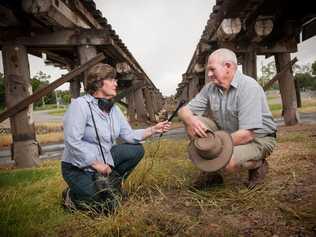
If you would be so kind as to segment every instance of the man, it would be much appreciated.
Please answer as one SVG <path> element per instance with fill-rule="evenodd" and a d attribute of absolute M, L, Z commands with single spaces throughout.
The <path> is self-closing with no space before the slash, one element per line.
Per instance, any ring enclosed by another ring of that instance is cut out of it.
<path fill-rule="evenodd" d="M 235 53 L 230 50 L 222 48 L 215 51 L 209 56 L 207 66 L 207 74 L 209 81 L 195 97 L 188 104 L 180 110 L 178 114 L 185 124 L 187 132 L 190 137 L 207 137 L 206 132 L 207 128 L 196 115 L 201 115 L 209 110 L 211 111 L 212 118 L 220 130 L 224 130 L 230 133 L 234 145 L 232 157 L 224 169 L 227 172 L 236 172 L 241 168 L 245 168 L 249 170 L 249 180 L 248 187 L 252 188 L 257 184 L 262 183 L 265 176 L 268 171 L 268 164 L 266 159 L 271 153 L 276 143 L 276 126 L 271 115 L 263 89 L 254 79 L 241 73 L 237 69 L 237 59 Z M 196 184 L 206 186 L 222 182 L 222 177 L 218 174 L 205 174 L 203 171 L 196 183 Z M 206 183 L 202 184 L 198 181 L 203 179 Z"/>

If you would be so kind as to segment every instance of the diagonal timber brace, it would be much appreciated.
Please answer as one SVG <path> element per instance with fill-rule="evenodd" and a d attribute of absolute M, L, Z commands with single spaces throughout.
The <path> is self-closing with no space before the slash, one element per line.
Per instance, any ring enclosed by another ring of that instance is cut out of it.
<path fill-rule="evenodd" d="M 46 86 L 29 96 L 24 99 L 20 102 L 10 108 L 9 108 L 0 114 L 0 122 L 1 122 L 8 118 L 13 116 L 24 109 L 29 105 L 40 99 L 42 97 L 48 94 L 63 84 L 70 81 L 71 80 L 76 80 L 80 78 L 81 77 L 76 77 L 94 65 L 100 62 L 105 59 L 105 57 L 103 53 L 101 53 L 96 56 L 90 60 L 78 67 L 74 69 L 70 72 L 67 74 L 63 76 Z"/>

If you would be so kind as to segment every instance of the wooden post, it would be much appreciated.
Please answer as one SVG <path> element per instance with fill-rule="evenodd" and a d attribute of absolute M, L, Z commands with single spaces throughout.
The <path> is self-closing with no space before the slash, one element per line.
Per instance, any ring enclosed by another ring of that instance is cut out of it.
<path fill-rule="evenodd" d="M 279 84 L 282 102 L 283 112 L 283 114 L 285 125 L 293 125 L 298 123 L 297 106 L 296 101 L 295 88 L 294 81 L 291 68 L 289 68 L 286 72 L 282 74 L 281 78 L 279 78 Z M 280 72 L 284 66 L 285 67 L 291 60 L 290 57 L 290 53 L 279 53 L 275 55 L 276 67 L 278 72 Z"/>
<path fill-rule="evenodd" d="M 146 87 L 143 92 L 144 92 L 146 108 L 149 115 L 149 118 L 151 122 L 156 122 L 154 108 L 153 103 L 153 99 L 150 94 L 148 87 Z"/>
<path fill-rule="evenodd" d="M 257 79 L 257 73 L 256 56 L 256 52 L 254 50 L 250 50 L 250 51 L 244 54 L 243 64 L 242 65 L 242 69 L 244 74 L 254 78 L 256 81 Z"/>
<path fill-rule="evenodd" d="M 134 122 L 135 120 L 135 104 L 134 93 L 131 93 L 126 97 L 128 106 L 127 115 L 130 122 Z"/>
<path fill-rule="evenodd" d="M 30 81 L 30 72 L 27 52 L 25 47 L 21 45 L 6 45 L 2 47 L 4 72 L 5 76 L 5 88 L 6 104 L 7 108 L 13 107 L 16 104 L 32 93 L 32 87 Z M 13 160 L 15 160 L 17 167 L 21 168 L 32 167 L 39 164 L 39 147 L 36 138 L 34 122 L 32 116 L 33 109 L 33 104 L 30 104 L 26 109 L 9 118 L 10 122 L 13 140 L 12 155 Z"/>
<path fill-rule="evenodd" d="M 162 101 L 161 97 L 162 99 L 162 96 L 160 92 L 158 91 L 156 91 L 156 95 L 158 103 L 158 108 L 160 112 L 163 106 Z"/>
<path fill-rule="evenodd" d="M 161 111 L 162 107 L 161 96 L 160 92 L 156 90 L 155 92 L 157 100 L 158 107 L 158 111 Z"/>
<path fill-rule="evenodd" d="M 188 92 L 189 100 L 191 100 L 199 91 L 199 77 L 198 79 L 197 75 L 193 75 L 190 81 L 189 80 L 189 85 Z"/>
<path fill-rule="evenodd" d="M 72 99 L 76 98 L 80 96 L 81 82 L 81 81 L 83 77 L 82 75 L 79 75 L 77 80 L 71 80 L 69 83 L 69 87 L 71 98 Z"/>
<path fill-rule="evenodd" d="M 70 90 L 71 98 L 76 98 L 80 96 L 80 94 L 81 82 L 79 78 L 78 80 L 74 80 L 70 81 Z M 78 76 L 82 78 L 82 75 Z"/>
<path fill-rule="evenodd" d="M 145 121 L 147 120 L 147 116 L 146 113 L 144 100 L 142 88 L 138 89 L 137 89 L 134 94 L 135 95 L 134 100 L 135 98 L 135 104 L 137 119 L 139 121 Z M 135 83 L 136 85 L 137 81 L 136 79 L 133 83 L 133 84 Z"/>
<path fill-rule="evenodd" d="M 182 90 L 181 96 L 180 97 L 180 101 L 182 99 L 186 101 L 189 101 L 188 92 L 188 85 L 185 85 Z"/>
<path fill-rule="evenodd" d="M 297 107 L 300 108 L 302 107 L 301 95 L 300 90 L 299 81 L 295 79 L 294 80 L 296 95 L 297 103 Z"/>
<path fill-rule="evenodd" d="M 158 108 L 158 104 L 155 92 L 153 88 L 150 88 L 150 96 L 152 100 L 153 108 L 155 114 L 158 114 L 159 110 Z"/>
<path fill-rule="evenodd" d="M 80 60 L 80 64 L 82 64 L 86 62 L 90 59 L 96 56 L 97 54 L 96 48 L 92 46 L 86 45 L 82 46 L 79 46 L 78 49 L 79 56 Z M 84 72 L 83 75 L 83 77 L 84 87 L 86 91 L 86 82 L 87 72 Z"/>

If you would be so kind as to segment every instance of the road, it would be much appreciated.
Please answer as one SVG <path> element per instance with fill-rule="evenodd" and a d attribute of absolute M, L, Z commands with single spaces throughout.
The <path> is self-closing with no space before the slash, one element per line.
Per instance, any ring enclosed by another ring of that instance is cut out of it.
<path fill-rule="evenodd" d="M 42 110 L 38 111 L 33 111 L 33 115 L 32 113 L 33 119 L 36 124 L 46 122 L 61 122 L 63 118 L 63 116 L 55 115 L 51 115 L 47 112 L 49 112 L 49 110 Z M 10 124 L 9 119 L 6 119 L 6 120 L 0 123 L 0 128 L 9 128 L 10 126 Z"/>

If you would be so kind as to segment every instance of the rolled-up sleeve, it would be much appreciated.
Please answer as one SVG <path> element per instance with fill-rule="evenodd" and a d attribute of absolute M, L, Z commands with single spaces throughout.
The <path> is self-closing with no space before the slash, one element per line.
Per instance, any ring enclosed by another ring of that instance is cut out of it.
<path fill-rule="evenodd" d="M 201 115 L 208 109 L 209 105 L 209 92 L 210 84 L 206 84 L 201 90 L 187 105 L 187 106 L 192 112 L 193 113 L 197 115 Z"/>
<path fill-rule="evenodd" d="M 95 144 L 93 144 L 83 140 L 84 132 L 86 124 L 88 114 L 84 107 L 84 104 L 78 100 L 74 100 L 71 104 L 64 118 L 64 134 L 65 148 L 69 154 L 71 158 L 71 163 L 78 167 L 82 168 L 87 167 L 91 165 L 92 161 L 96 160 L 95 152 L 91 152 L 96 149 Z"/>
<path fill-rule="evenodd" d="M 143 140 L 144 136 L 145 129 L 132 129 L 122 112 L 118 109 L 117 109 L 120 128 L 119 137 L 129 143 L 138 143 Z"/>

